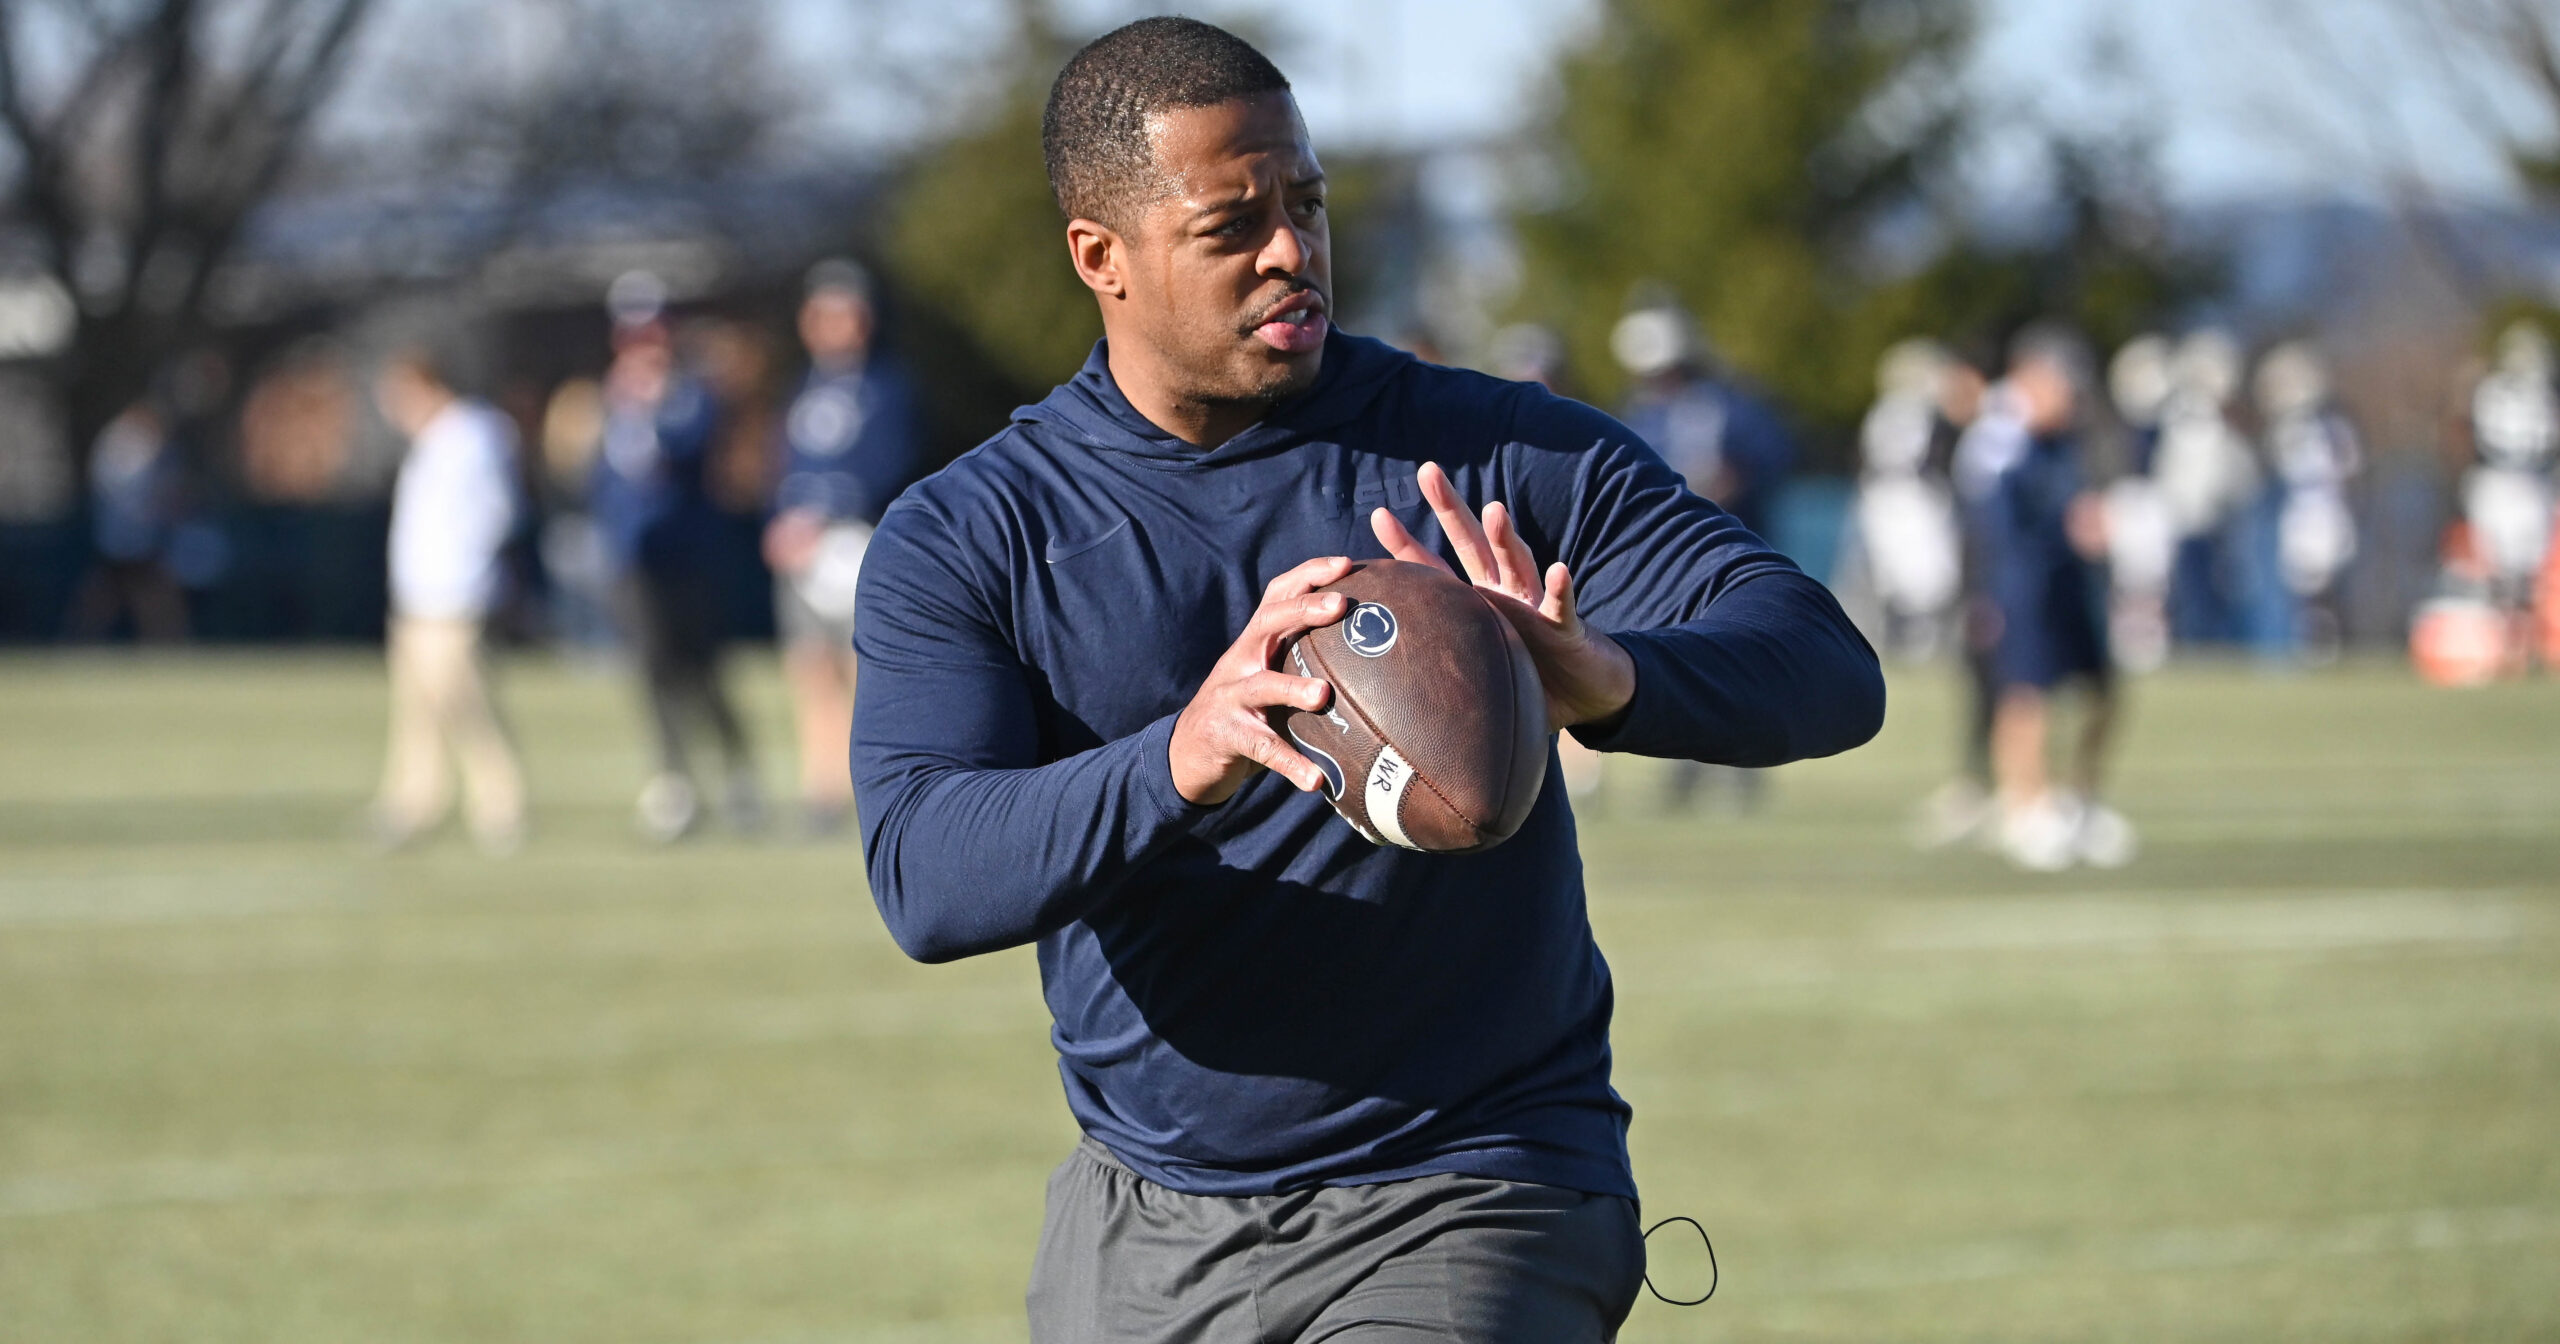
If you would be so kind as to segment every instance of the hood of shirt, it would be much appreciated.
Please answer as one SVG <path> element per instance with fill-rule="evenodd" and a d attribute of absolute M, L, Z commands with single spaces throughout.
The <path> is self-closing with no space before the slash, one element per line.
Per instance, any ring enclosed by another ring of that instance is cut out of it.
<path fill-rule="evenodd" d="M 1167 467 L 1209 466 L 1284 450 L 1362 415 L 1389 380 L 1414 357 L 1374 339 L 1350 335 L 1336 328 L 1327 336 L 1319 379 L 1306 393 L 1278 404 L 1263 420 L 1214 448 L 1205 450 L 1176 437 L 1147 419 L 1128 402 L 1109 370 L 1107 340 L 1097 342 L 1081 370 L 1037 404 L 1016 409 L 1012 418 L 1016 424 L 1034 425 L 1078 443 L 1148 459 Z"/>

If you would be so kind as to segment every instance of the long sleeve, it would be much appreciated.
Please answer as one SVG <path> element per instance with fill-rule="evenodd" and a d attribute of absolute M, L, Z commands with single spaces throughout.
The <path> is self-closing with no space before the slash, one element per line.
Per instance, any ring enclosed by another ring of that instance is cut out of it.
<path fill-rule="evenodd" d="M 1084 915 L 1128 874 L 1208 811 L 1184 800 L 1172 785 L 1168 754 L 1173 716 L 1091 750 L 1043 764 L 1028 671 L 1000 633 L 983 584 L 973 584 L 961 566 L 961 544 L 923 507 L 893 507 L 865 556 L 857 610 L 858 697 L 851 763 L 874 900 L 899 947 L 920 961 L 938 962 L 1027 943 Z"/>
<path fill-rule="evenodd" d="M 1662 461 L 1618 421 L 1578 403 L 1540 396 L 1523 407 L 1515 425 L 1510 489 L 1522 500 L 1532 548 L 1570 565 L 1584 619 L 1616 637 L 1637 664 L 1635 700 L 1615 720 L 1574 730 L 1578 739 L 1597 749 L 1761 767 L 1846 751 L 1871 739 L 1883 723 L 1885 691 L 1877 657 L 1828 591 L 1722 510 L 1691 493 Z"/>

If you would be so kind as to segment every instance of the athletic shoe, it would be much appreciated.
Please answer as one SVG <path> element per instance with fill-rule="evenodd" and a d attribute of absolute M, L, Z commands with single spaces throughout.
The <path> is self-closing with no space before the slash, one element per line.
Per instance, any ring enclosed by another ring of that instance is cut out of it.
<path fill-rule="evenodd" d="M 2051 794 L 2001 818 L 1998 848 L 2016 867 L 2035 872 L 2061 872 L 2078 860 L 2077 839 L 2080 832 L 2079 809 L 2063 797 Z"/>
<path fill-rule="evenodd" d="M 690 833 L 699 823 L 701 815 L 700 802 L 691 780 L 680 773 L 664 772 L 652 777 L 640 793 L 636 807 L 637 824 L 648 838 L 661 843 L 673 842 Z"/>
<path fill-rule="evenodd" d="M 2132 861 L 2139 847 L 2134 828 L 2120 812 L 2093 801 L 2080 807 L 2080 823 L 2075 845 L 2077 856 L 2083 862 L 2098 868 L 2120 868 Z"/>

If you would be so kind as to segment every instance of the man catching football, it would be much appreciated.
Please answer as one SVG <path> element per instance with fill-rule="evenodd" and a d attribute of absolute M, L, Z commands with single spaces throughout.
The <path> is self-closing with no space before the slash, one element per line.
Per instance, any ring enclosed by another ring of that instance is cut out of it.
<path fill-rule="evenodd" d="M 1099 302 L 1105 337 L 1076 377 L 888 510 L 865 558 L 854 638 L 862 669 L 851 758 L 873 892 L 898 944 L 927 962 L 1035 943 L 1068 1103 L 1086 1138 L 1053 1175 L 1029 1300 L 1033 1341 L 1601 1341 L 1613 1337 L 1640 1286 L 1643 1262 L 1623 1103 L 1609 1084 L 1610 977 L 1589 929 L 1572 812 L 1554 777 L 1514 838 L 1485 853 L 1440 856 L 1372 845 L 1315 795 L 1323 775 L 1270 727 L 1272 710 L 1324 708 L 1327 685 L 1274 669 L 1282 643 L 1345 614 L 1327 585 L 1364 556 L 1455 564 L 1517 628 L 1538 666 L 1551 723 L 1598 749 L 1758 767 L 1850 749 L 1880 727 L 1884 694 L 1876 659 L 1824 589 L 1676 477 L 1621 424 L 1539 387 L 1431 365 L 1334 328 L 1324 177 L 1284 78 L 1258 51 L 1208 24 L 1162 17 L 1119 28 L 1078 52 L 1053 87 L 1043 133 L 1070 261 Z"/>

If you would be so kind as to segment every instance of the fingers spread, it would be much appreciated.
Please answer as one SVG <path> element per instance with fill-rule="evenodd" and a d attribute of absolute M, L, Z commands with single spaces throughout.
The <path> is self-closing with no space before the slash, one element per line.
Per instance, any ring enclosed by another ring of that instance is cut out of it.
<path fill-rule="evenodd" d="M 1443 470 L 1435 463 L 1424 463 L 1417 473 L 1417 479 L 1424 495 L 1450 541 L 1464 572 L 1471 582 L 1481 585 L 1496 584 L 1497 565 L 1478 519 L 1459 496 Z"/>
<path fill-rule="evenodd" d="M 1388 509 L 1382 507 L 1373 511 L 1371 518 L 1373 532 L 1392 558 L 1401 561 L 1425 564 L 1449 573 L 1449 566 L 1436 555 L 1420 544 Z"/>
<path fill-rule="evenodd" d="M 1515 521 L 1506 505 L 1496 500 L 1485 509 L 1485 524 L 1489 542 L 1497 563 L 1497 582 L 1502 591 L 1534 602 L 1537 593 L 1536 568 L 1533 556 L 1518 532 Z"/>
<path fill-rule="evenodd" d="M 1545 595 L 1539 610 L 1550 619 L 1570 629 L 1578 625 L 1578 609 L 1571 577 L 1567 566 L 1560 561 L 1549 567 L 1545 574 Z"/>

